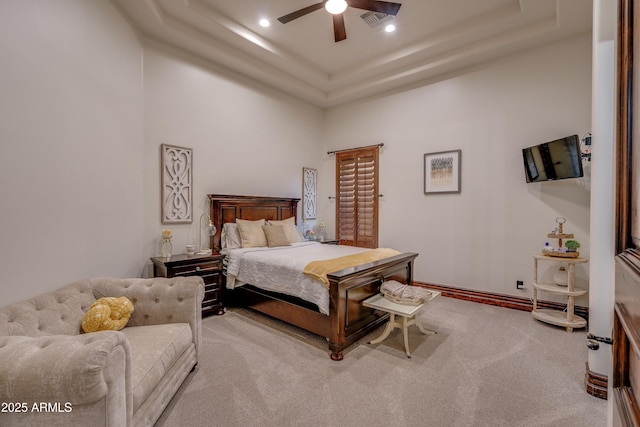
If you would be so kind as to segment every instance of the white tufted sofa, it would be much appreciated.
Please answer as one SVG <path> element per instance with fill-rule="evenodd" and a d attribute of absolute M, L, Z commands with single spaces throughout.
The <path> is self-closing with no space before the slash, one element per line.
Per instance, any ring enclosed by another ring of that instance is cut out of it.
<path fill-rule="evenodd" d="M 23 302 L 0 308 L 0 421 L 0 426 L 110 426 L 153 426 L 197 361 L 201 337 L 201 305 L 204 294 L 204 284 L 200 277 L 177 278 L 133 279 L 98 278 L 83 280 Z M 85 334 L 81 332 L 81 321 L 89 306 L 97 299 L 106 296 L 126 296 L 134 304 L 134 312 L 126 327 L 120 331 L 105 331 Z"/>

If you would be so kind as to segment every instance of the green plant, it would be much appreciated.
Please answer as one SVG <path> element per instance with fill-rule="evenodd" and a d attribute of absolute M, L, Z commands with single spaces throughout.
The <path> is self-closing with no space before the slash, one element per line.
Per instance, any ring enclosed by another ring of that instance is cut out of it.
<path fill-rule="evenodd" d="M 574 240 L 569 240 L 565 242 L 565 247 L 569 249 L 577 249 L 580 247 L 580 243 L 578 241 Z"/>

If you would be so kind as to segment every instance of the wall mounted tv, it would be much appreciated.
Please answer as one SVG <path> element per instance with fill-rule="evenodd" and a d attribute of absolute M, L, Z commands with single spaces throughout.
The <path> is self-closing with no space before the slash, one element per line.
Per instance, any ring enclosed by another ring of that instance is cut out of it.
<path fill-rule="evenodd" d="M 583 171 L 581 159 L 581 152 L 578 135 L 574 135 L 523 149 L 523 155 L 525 174 L 527 183 L 573 178 L 578 178 L 583 176 Z"/>

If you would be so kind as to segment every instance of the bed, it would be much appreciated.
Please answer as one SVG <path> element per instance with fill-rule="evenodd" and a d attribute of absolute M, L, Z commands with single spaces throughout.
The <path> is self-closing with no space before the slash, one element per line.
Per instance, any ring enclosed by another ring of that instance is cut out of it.
<path fill-rule="evenodd" d="M 395 280 L 412 285 L 413 275 L 413 263 L 418 254 L 414 253 L 401 253 L 390 257 L 337 271 L 328 273 L 328 303 L 327 314 L 323 313 L 318 306 L 303 299 L 270 290 L 260 288 L 261 283 L 249 283 L 237 286 L 226 294 L 234 305 L 247 307 L 326 338 L 331 359 L 342 360 L 344 349 L 388 320 L 388 314 L 363 306 L 362 302 L 371 296 L 379 293 L 380 284 L 385 280 Z M 211 246 L 215 252 L 221 251 L 221 234 L 224 223 L 234 223 L 238 219 L 253 221 L 263 219 L 271 221 L 280 221 L 296 217 L 299 199 L 291 198 L 241 196 L 212 194 L 208 196 L 210 203 L 210 215 L 216 227 L 216 232 L 211 238 Z"/>

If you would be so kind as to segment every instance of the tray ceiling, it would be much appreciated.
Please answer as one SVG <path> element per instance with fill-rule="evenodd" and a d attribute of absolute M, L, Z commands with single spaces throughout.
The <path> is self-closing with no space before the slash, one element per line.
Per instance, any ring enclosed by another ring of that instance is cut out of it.
<path fill-rule="evenodd" d="M 345 13 L 347 40 L 334 43 L 332 18 L 323 8 L 286 24 L 281 24 L 276 18 L 318 2 L 316 0 L 111 0 L 144 36 L 159 40 L 201 57 L 320 107 L 329 107 L 441 79 L 487 61 L 592 31 L 592 1 L 582 0 L 404 0 L 397 16 L 390 21 L 398 28 L 392 33 L 386 33 L 383 25 L 372 27 L 359 16 L 367 11 L 349 7 Z M 271 26 L 264 28 L 259 25 L 260 18 L 270 19 Z"/>

